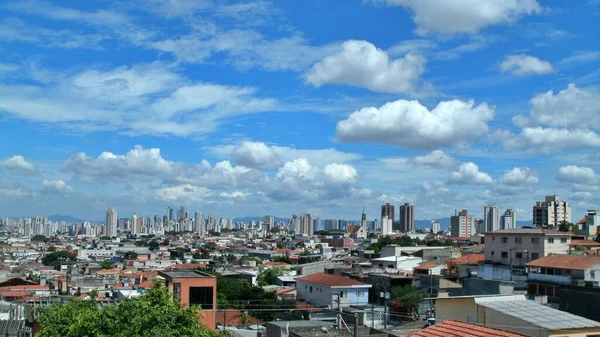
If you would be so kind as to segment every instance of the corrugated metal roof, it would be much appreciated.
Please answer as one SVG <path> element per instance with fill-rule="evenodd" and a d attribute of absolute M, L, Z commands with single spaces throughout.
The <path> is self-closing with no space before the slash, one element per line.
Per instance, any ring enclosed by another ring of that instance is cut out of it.
<path fill-rule="evenodd" d="M 493 296 L 479 297 L 475 297 L 474 300 L 476 304 L 486 303 L 493 302 L 501 302 L 510 301 L 523 300 L 527 300 L 525 296 L 523 295 L 506 295 L 502 296 Z"/>
<path fill-rule="evenodd" d="M 600 323 L 589 319 L 562 311 L 538 304 L 534 302 L 526 300 L 514 300 L 512 301 L 498 301 L 480 302 L 478 304 L 484 307 L 495 310 L 502 313 L 530 323 L 549 330 L 558 330 L 573 329 L 593 327 L 600 327 Z"/>

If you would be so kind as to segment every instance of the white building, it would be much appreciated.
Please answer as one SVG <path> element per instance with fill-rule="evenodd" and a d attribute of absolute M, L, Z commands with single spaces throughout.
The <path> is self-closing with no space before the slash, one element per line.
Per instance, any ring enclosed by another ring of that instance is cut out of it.
<path fill-rule="evenodd" d="M 476 221 L 474 217 L 468 215 L 468 209 L 464 209 L 451 217 L 451 237 L 470 237 L 476 233 Z"/>
<path fill-rule="evenodd" d="M 439 233 L 441 231 L 441 227 L 439 222 L 436 220 L 431 220 L 431 231 L 435 234 Z"/>
<path fill-rule="evenodd" d="M 382 235 L 388 235 L 393 233 L 393 219 L 389 218 L 387 217 L 389 216 L 383 215 L 381 219 L 381 225 Z"/>
<path fill-rule="evenodd" d="M 373 286 L 345 277 L 336 275 L 320 273 L 299 277 L 296 279 L 297 299 L 303 300 L 318 307 L 340 308 L 368 304 L 368 297 L 369 289 Z"/>
<path fill-rule="evenodd" d="M 558 194 L 551 196 L 546 196 L 544 201 L 538 201 L 533 207 L 533 225 L 541 227 L 551 227 L 556 228 L 563 222 L 572 223 L 571 208 L 568 202 L 560 201 Z"/>
<path fill-rule="evenodd" d="M 499 208 L 496 206 L 491 205 L 487 205 L 485 206 L 484 207 L 484 232 L 491 232 L 495 231 L 499 229 L 500 218 L 499 217 Z"/>
<path fill-rule="evenodd" d="M 509 229 L 516 228 L 516 214 L 513 210 L 509 209 L 508 208 L 500 218 L 500 229 Z"/>
<path fill-rule="evenodd" d="M 117 223 L 118 219 L 116 210 L 111 208 L 107 211 L 106 215 L 105 228 L 106 231 L 104 236 L 113 237 L 117 236 Z"/>

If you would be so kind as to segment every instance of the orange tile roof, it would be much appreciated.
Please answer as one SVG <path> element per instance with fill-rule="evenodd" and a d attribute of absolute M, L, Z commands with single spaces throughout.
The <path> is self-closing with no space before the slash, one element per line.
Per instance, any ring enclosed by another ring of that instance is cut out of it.
<path fill-rule="evenodd" d="M 584 270 L 594 266 L 600 264 L 600 256 L 582 255 L 550 255 L 538 259 L 528 263 L 527 266 L 530 267 L 543 267 L 560 269 L 579 270 Z"/>
<path fill-rule="evenodd" d="M 272 261 L 270 262 L 264 263 L 258 266 L 262 267 L 277 266 L 291 266 L 291 265 L 285 262 L 283 262 L 279 261 L 279 262 Z"/>
<path fill-rule="evenodd" d="M 297 278 L 296 280 L 300 280 L 302 281 L 320 284 L 330 286 L 344 286 L 363 285 L 367 285 L 367 284 L 345 277 L 341 276 L 323 273 L 317 273 Z"/>
<path fill-rule="evenodd" d="M 432 262 L 427 262 L 420 265 L 414 267 L 413 269 L 418 270 L 427 270 L 440 266 L 440 264 Z"/>
<path fill-rule="evenodd" d="M 407 337 L 519 337 L 528 336 L 503 330 L 482 326 L 477 324 L 473 324 L 451 320 L 446 320 L 448 321 L 441 322 L 409 335 Z"/>
<path fill-rule="evenodd" d="M 455 259 L 448 261 L 449 263 L 462 264 L 477 264 L 481 261 L 485 260 L 485 255 L 483 254 L 468 254 L 470 255 L 465 255 Z"/>
<path fill-rule="evenodd" d="M 29 293 L 21 291 L 7 291 L 0 294 L 4 297 L 24 297 L 29 295 Z"/>
<path fill-rule="evenodd" d="M 573 246 L 578 246 L 576 245 L 583 246 L 600 246 L 600 243 L 597 242 L 593 240 L 572 240 L 570 245 Z"/>
<path fill-rule="evenodd" d="M 280 295 L 283 294 L 296 290 L 296 288 L 294 287 L 286 287 L 281 289 L 280 289 L 275 292 L 276 295 Z"/>

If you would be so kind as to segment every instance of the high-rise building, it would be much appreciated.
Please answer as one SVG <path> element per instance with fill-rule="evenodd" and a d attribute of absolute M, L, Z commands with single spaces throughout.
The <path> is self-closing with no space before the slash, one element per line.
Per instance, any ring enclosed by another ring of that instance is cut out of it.
<path fill-rule="evenodd" d="M 177 221 L 179 221 L 183 220 L 187 218 L 187 213 L 184 206 L 182 205 L 177 212 Z"/>
<path fill-rule="evenodd" d="M 553 228 L 557 228 L 563 222 L 571 223 L 571 208 L 568 202 L 560 201 L 558 194 L 550 196 L 546 196 L 544 201 L 538 201 L 533 207 L 533 225 L 536 226 L 546 228 L 550 227 Z"/>
<path fill-rule="evenodd" d="M 400 232 L 409 232 L 414 231 L 414 206 L 408 203 L 399 206 L 399 210 Z"/>
<path fill-rule="evenodd" d="M 204 223 L 204 218 L 202 213 L 198 211 L 196 211 L 194 215 L 194 226 L 193 231 L 200 234 L 204 234 L 203 229 L 205 228 Z"/>
<path fill-rule="evenodd" d="M 137 235 L 138 231 L 138 219 L 136 214 L 133 214 L 131 218 L 131 234 L 133 235 Z"/>
<path fill-rule="evenodd" d="M 463 209 L 451 217 L 451 237 L 469 237 L 475 234 L 476 230 L 476 219 L 468 214 L 468 209 Z"/>
<path fill-rule="evenodd" d="M 174 217 L 174 212 L 173 208 L 169 207 L 167 211 L 168 221 L 175 220 Z"/>
<path fill-rule="evenodd" d="M 387 204 L 381 206 L 381 215 L 382 219 L 385 215 L 389 221 L 390 219 L 393 224 L 395 220 L 395 206 L 389 203 L 385 203 Z"/>
<path fill-rule="evenodd" d="M 516 213 L 510 209 L 507 209 L 504 213 L 500 218 L 500 229 L 509 229 L 516 228 Z"/>
<path fill-rule="evenodd" d="M 393 234 L 393 222 L 391 218 L 387 218 L 389 217 L 387 215 L 383 215 L 381 218 L 381 234 L 385 236 L 386 235 Z"/>
<path fill-rule="evenodd" d="M 440 223 L 436 220 L 431 220 L 431 231 L 435 234 L 439 233 L 441 229 L 441 227 Z"/>
<path fill-rule="evenodd" d="M 499 230 L 499 225 L 500 221 L 499 214 L 499 207 L 491 205 L 485 205 L 484 208 L 484 232 L 491 232 Z"/>
<path fill-rule="evenodd" d="M 116 210 L 111 208 L 107 210 L 106 216 L 105 227 L 106 231 L 105 235 L 109 237 L 113 237 L 117 236 L 118 222 L 117 212 Z"/>

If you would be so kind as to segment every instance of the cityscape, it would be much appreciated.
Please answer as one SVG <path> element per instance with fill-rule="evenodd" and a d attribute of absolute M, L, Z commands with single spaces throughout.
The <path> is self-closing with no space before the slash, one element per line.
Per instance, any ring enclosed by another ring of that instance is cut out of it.
<path fill-rule="evenodd" d="M 482 0 L 89 0 L 4 0 L 0 2 L 0 336 L 15 337 L 507 337 L 600 337 L 600 82 L 600 1 Z"/>

